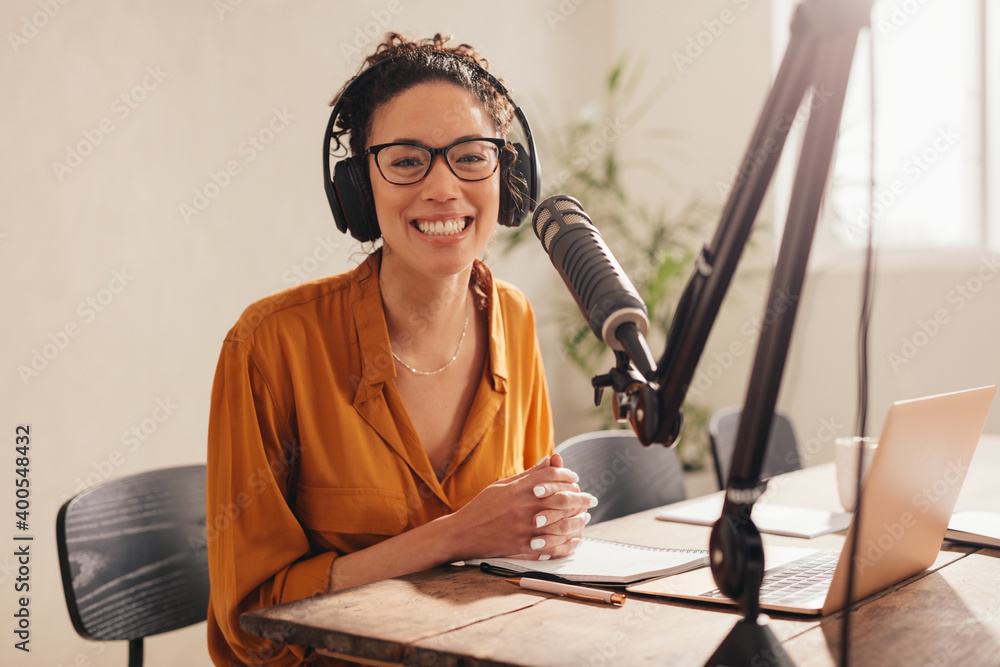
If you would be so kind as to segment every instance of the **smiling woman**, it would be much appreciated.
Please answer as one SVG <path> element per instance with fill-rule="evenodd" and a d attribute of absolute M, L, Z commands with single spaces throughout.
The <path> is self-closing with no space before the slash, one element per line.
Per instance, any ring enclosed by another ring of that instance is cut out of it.
<path fill-rule="evenodd" d="M 391 274 L 407 274 L 406 282 L 420 284 L 424 273 L 455 277 L 448 294 L 461 293 L 461 285 L 469 282 L 460 275 L 464 268 L 470 268 L 495 233 L 499 214 L 499 178 L 492 178 L 499 160 L 499 148 L 487 141 L 495 131 L 486 110 L 465 90 L 449 83 L 422 83 L 402 93 L 381 107 L 375 115 L 370 140 L 379 146 L 379 152 L 366 151 L 380 168 L 370 171 L 376 212 L 383 238 L 382 280 L 387 283 Z M 438 135 L 447 143 L 441 159 L 434 159 L 430 151 L 413 144 L 435 144 Z M 457 162 L 477 153 L 479 162 Z M 441 128 L 440 118 L 448 118 L 448 127 Z M 394 181 L 405 176 L 411 182 L 401 184 Z M 414 159 L 413 152 L 424 153 L 423 159 Z"/>
<path fill-rule="evenodd" d="M 473 49 L 467 45 L 449 46 L 441 36 L 415 43 L 392 33 L 336 99 L 326 137 L 324 176 L 337 227 L 374 247 L 368 258 L 354 271 L 302 284 L 251 305 L 224 341 L 213 388 L 208 447 L 208 507 L 210 575 L 209 649 L 216 664 L 297 664 L 317 658 L 303 647 L 274 647 L 239 630 L 239 615 L 246 611 L 413 572 L 457 560 L 509 555 L 540 560 L 572 553 L 597 500 L 577 487 L 578 477 L 555 455 L 548 397 L 531 308 L 520 291 L 495 278 L 479 258 L 500 225 L 517 226 L 530 211 L 539 183 L 528 123 Z M 330 144 L 351 154 L 330 167 Z M 525 136 L 510 142 L 512 129 Z"/>

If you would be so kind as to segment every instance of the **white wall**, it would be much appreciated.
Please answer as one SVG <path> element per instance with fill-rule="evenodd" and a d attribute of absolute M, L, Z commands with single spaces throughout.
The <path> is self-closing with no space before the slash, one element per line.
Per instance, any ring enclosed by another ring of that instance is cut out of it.
<path fill-rule="evenodd" d="M 650 82 L 665 82 L 664 92 L 643 123 L 623 139 L 636 151 L 643 151 L 644 132 L 660 129 L 674 133 L 673 149 L 661 161 L 666 180 L 649 175 L 635 179 L 635 195 L 679 209 L 693 197 L 722 211 L 727 189 L 738 167 L 770 85 L 771 25 L 769 2 L 758 0 L 712 0 L 708 2 L 623 1 L 616 4 L 614 50 L 638 53 L 649 59 Z M 709 411 L 743 402 L 756 339 L 743 334 L 748 322 L 760 315 L 772 259 L 771 206 L 766 198 L 751 246 L 747 247 L 694 377 L 688 399 Z M 704 242 L 710 241 L 715 229 L 714 221 L 704 232 Z"/>
<path fill-rule="evenodd" d="M 248 302 L 289 285 L 297 268 L 315 277 L 347 269 L 360 250 L 333 228 L 320 181 L 319 157 L 329 98 L 360 63 L 352 43 L 367 51 L 365 31 L 451 32 L 485 52 L 535 124 L 566 116 L 597 95 L 609 64 L 624 50 L 647 58 L 650 84 L 670 83 L 652 114 L 621 138 L 628 150 L 642 150 L 642 129 L 658 126 L 679 132 L 687 157 L 666 161 L 670 183 L 635 178 L 635 192 L 679 206 L 694 193 L 721 204 L 716 183 L 730 181 L 769 85 L 771 18 L 766 0 L 640 1 L 557 0 L 460 3 L 439 1 L 309 2 L 245 1 L 220 14 L 224 1 L 167 3 L 109 2 L 58 4 L 57 0 L 11 0 L 0 8 L 6 43 L 0 49 L 0 78 L 5 102 L 0 108 L 5 159 L 0 167 L 0 263 L 3 267 L 3 407 L 10 445 L 16 424 L 32 425 L 32 653 L 21 655 L 8 640 L 0 648 L 0 665 L 117 665 L 125 662 L 124 646 L 99 647 L 75 636 L 65 611 L 53 539 L 55 513 L 63 500 L 89 484 L 158 467 L 203 461 L 209 390 L 222 337 Z M 974 263 L 943 271 L 900 271 L 883 279 L 875 316 L 873 421 L 896 398 L 996 381 L 997 280 L 959 310 L 946 300 L 946 291 L 978 269 Z M 810 277 L 780 402 L 793 415 L 801 441 L 817 434 L 824 417 L 850 427 L 853 417 L 853 332 L 857 303 L 855 274 L 841 268 Z M 567 299 L 560 280 L 534 242 L 493 264 L 497 274 L 521 286 L 538 309 L 559 440 L 588 428 L 589 381 L 570 369 L 555 350 L 553 308 Z M 703 401 L 711 409 L 743 401 L 752 353 L 745 326 L 761 309 L 773 242 L 764 228 L 744 262 L 699 370 L 709 374 L 735 341 L 748 349 L 708 384 Z M 203 625 L 149 641 L 148 665 L 207 664 Z M 950 323 L 897 374 L 887 370 L 884 354 L 938 308 L 952 309 Z M 198 215 L 186 220 L 180 211 L 231 161 L 239 170 Z M 5 547 L 0 554 L 0 617 L 12 619 L 14 550 Z M 80 143 L 95 145 L 68 174 L 52 166 Z M 682 68 L 672 58 L 700 36 L 707 47 Z M 258 133 L 271 142 L 254 154 L 244 142 Z M 162 423 L 152 421 L 158 401 L 175 407 Z M 146 426 L 142 441 L 133 446 L 122 434 Z M 30 368 L 36 351 L 38 373 L 22 379 L 18 367 Z M 987 429 L 1000 430 L 996 409 Z M 3 467 L 12 478 L 13 456 Z M 830 458 L 824 448 L 812 460 Z"/>
<path fill-rule="evenodd" d="M 0 6 L 3 146 L 0 261 L 3 267 L 3 411 L 7 433 L 8 526 L 13 526 L 14 426 L 26 422 L 32 429 L 31 654 L 14 650 L 12 640 L 16 561 L 9 536 L 0 555 L 1 665 L 119 665 L 125 662 L 124 644 L 101 648 L 76 637 L 65 611 L 54 544 L 54 518 L 62 501 L 89 484 L 158 467 L 204 461 L 209 390 L 222 338 L 246 304 L 290 284 L 297 265 L 316 277 L 348 269 L 360 249 L 335 230 L 321 186 L 320 151 L 330 97 L 361 64 L 355 43 L 367 54 L 376 43 L 365 34 L 394 29 L 416 34 L 449 32 L 483 50 L 530 116 L 573 110 L 590 96 L 592 72 L 604 69 L 607 48 L 579 48 L 581 37 L 599 34 L 610 9 L 597 3 L 576 8 L 558 31 L 552 30 L 544 12 L 556 3 L 468 3 L 379 0 L 371 2 L 122 2 L 66 3 L 18 0 Z M 203 625 L 149 641 L 148 665 L 208 664 Z M 552 270 L 536 251 L 497 271 L 537 296 L 533 283 Z M 202 212 L 185 220 L 179 205 L 193 206 L 195 188 L 215 195 Z M 86 155 L 67 174 L 52 167 L 80 142 Z M 231 162 L 240 170 L 216 191 L 211 179 Z M 122 440 L 124 432 L 145 426 L 149 432 L 134 446 Z M 255 154 L 246 137 L 259 134 L 270 142 Z M 22 380 L 17 367 L 30 368 L 36 350 L 38 371 Z M 171 406 L 169 416 L 156 410 L 158 400 Z"/>

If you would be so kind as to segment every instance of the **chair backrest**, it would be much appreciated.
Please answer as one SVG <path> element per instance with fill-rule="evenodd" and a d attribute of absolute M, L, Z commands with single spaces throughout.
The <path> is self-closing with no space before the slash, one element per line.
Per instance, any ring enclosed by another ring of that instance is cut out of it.
<path fill-rule="evenodd" d="M 195 465 L 157 470 L 117 479 L 86 490 L 65 503 L 58 512 L 56 526 L 59 561 L 68 611 L 77 633 L 93 640 L 129 640 L 129 666 L 142 665 L 142 638 L 206 620 L 209 588 L 207 557 L 205 493 L 206 465 Z"/>
<path fill-rule="evenodd" d="M 597 497 L 600 503 L 590 510 L 592 524 L 686 499 L 682 466 L 675 450 L 658 445 L 644 447 L 631 430 L 608 430 L 585 433 L 566 440 L 554 449 L 563 457 L 565 466 L 575 471 L 580 476 L 580 489 Z"/>
<path fill-rule="evenodd" d="M 768 439 L 766 452 L 761 471 L 761 479 L 767 479 L 776 475 L 801 469 L 801 463 L 794 433 L 790 420 L 783 414 L 776 411 L 773 417 Z M 712 415 L 708 425 L 708 434 L 719 488 L 724 490 L 734 453 L 742 406 L 721 409 Z"/>

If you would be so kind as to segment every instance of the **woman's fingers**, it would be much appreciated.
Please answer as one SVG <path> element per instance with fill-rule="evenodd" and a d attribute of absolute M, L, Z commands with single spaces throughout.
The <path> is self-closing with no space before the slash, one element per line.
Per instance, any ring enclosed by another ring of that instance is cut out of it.
<path fill-rule="evenodd" d="M 539 498 L 547 498 L 561 492 L 570 492 L 579 493 L 580 489 L 577 483 L 579 479 L 578 475 L 569 469 L 551 467 L 537 472 L 531 477 L 530 482 L 533 494 Z"/>
<path fill-rule="evenodd" d="M 599 500 L 590 494 L 576 490 L 557 490 L 553 493 L 548 485 L 538 485 L 533 490 L 534 494 L 542 501 L 541 505 L 544 510 L 559 510 L 568 515 L 578 513 L 597 506 Z"/>
<path fill-rule="evenodd" d="M 571 535 L 580 534 L 584 528 L 591 520 L 591 515 L 587 512 L 566 516 L 561 513 L 545 512 L 537 514 L 535 525 L 540 536 L 549 535 Z"/>
<path fill-rule="evenodd" d="M 539 529 L 546 528 L 538 532 L 543 533 L 551 532 L 558 533 L 565 533 L 568 529 L 564 526 L 559 526 L 559 524 L 571 520 L 578 520 L 570 524 L 576 529 L 581 529 L 589 523 L 591 519 L 589 512 L 577 512 L 573 511 L 569 512 L 556 510 L 545 510 L 537 513 L 534 517 L 534 528 Z M 553 526 L 558 526 L 560 527 L 553 529 Z"/>
<path fill-rule="evenodd" d="M 536 465 L 520 474 L 496 482 L 485 489 L 457 513 L 461 518 L 457 525 L 471 557 L 483 557 L 514 552 L 530 558 L 563 556 L 571 552 L 574 540 L 579 538 L 587 521 L 587 510 L 597 505 L 596 497 L 579 490 L 577 473 L 563 467 L 561 457 L 554 455 L 541 459 Z"/>
<path fill-rule="evenodd" d="M 531 467 L 520 473 L 511 476 L 505 481 L 514 481 L 522 479 L 542 469 L 550 467 L 552 464 L 553 456 L 548 456 L 543 457 Z M 561 456 L 559 459 L 561 468 Z"/>
<path fill-rule="evenodd" d="M 560 558 L 570 555 L 579 543 L 581 538 L 577 537 L 573 537 L 552 548 L 550 552 L 543 555 L 547 555 L 551 558 Z"/>
<path fill-rule="evenodd" d="M 538 560 L 548 560 L 551 558 L 559 558 L 570 554 L 579 542 L 581 538 L 577 533 L 572 535 L 550 535 L 538 536 L 532 539 L 529 545 L 528 554 L 535 554 Z"/>
<path fill-rule="evenodd" d="M 564 556 L 571 552 L 582 536 L 584 528 L 591 518 L 589 513 L 584 512 L 567 517 L 557 512 L 542 512 L 536 515 L 536 526 L 540 531 L 530 539 L 528 546 L 531 553 L 537 553 L 540 561 Z"/>

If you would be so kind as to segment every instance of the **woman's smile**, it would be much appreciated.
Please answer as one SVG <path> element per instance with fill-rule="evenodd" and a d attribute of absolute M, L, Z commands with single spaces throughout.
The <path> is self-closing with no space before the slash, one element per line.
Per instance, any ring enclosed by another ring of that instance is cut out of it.
<path fill-rule="evenodd" d="M 452 236 L 466 230 L 471 221 L 471 217 L 459 217 L 443 220 L 415 220 L 411 221 L 411 225 L 415 226 L 420 232 L 426 235 L 437 236 Z"/>
<path fill-rule="evenodd" d="M 458 177 L 444 155 L 430 155 L 425 175 L 416 182 L 401 185 L 389 182 L 380 171 L 374 155 L 369 156 L 368 168 L 379 224 L 387 251 L 382 266 L 383 271 L 402 269 L 407 281 L 418 275 L 453 276 L 468 275 L 474 261 L 483 251 L 495 232 L 499 215 L 500 169 L 482 180 L 465 180 Z M 410 142 L 435 150 L 472 138 L 495 136 L 496 130 L 487 111 L 468 91 L 451 83 L 431 82 L 416 85 L 395 96 L 375 112 L 369 145 Z"/>

